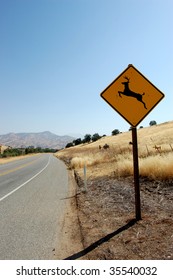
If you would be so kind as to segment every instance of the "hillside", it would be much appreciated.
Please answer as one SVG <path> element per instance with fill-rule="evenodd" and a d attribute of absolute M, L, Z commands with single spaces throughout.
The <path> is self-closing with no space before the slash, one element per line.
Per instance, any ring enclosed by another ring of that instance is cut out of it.
<path fill-rule="evenodd" d="M 69 136 L 59 136 L 48 131 L 44 131 L 46 132 L 34 133 L 9 133 L 4 135 L 0 135 L 0 145 L 9 146 L 15 148 L 25 147 L 32 146 L 36 147 L 47 148 L 60 149 L 65 147 L 68 142 L 70 142 L 75 139 L 74 138 Z"/>
<path fill-rule="evenodd" d="M 109 175 L 117 169 L 117 163 L 119 168 L 119 176 L 120 174 L 120 162 L 126 171 L 132 161 L 132 145 L 128 144 L 132 141 L 132 135 L 131 130 L 114 136 L 109 136 L 103 137 L 98 141 L 87 144 L 83 144 L 72 147 L 59 152 L 57 154 L 58 157 L 70 162 L 70 167 L 76 169 L 80 172 L 84 164 L 88 167 L 89 177 L 92 173 L 92 177 L 104 175 Z M 144 160 L 148 160 L 150 158 L 159 159 L 163 159 L 159 154 L 165 155 L 166 153 L 172 155 L 173 147 L 173 121 L 161 124 L 139 129 L 137 130 L 138 140 L 138 152 L 141 164 Z M 103 148 L 105 144 L 109 145 L 109 149 L 105 150 Z M 133 173 L 131 167 L 131 174 Z M 123 165 L 124 162 L 127 165 Z M 100 150 L 99 147 L 102 147 Z"/>
<path fill-rule="evenodd" d="M 75 170 L 75 176 L 77 179 L 76 202 L 82 242 L 84 250 L 75 255 L 76 251 L 71 253 L 71 257 L 64 254 L 64 258 L 75 259 L 79 256 L 85 259 L 117 260 L 119 259 L 158 260 L 173 260 L 173 242 L 172 244 L 173 221 L 173 122 L 168 122 L 159 125 L 138 129 L 138 137 L 139 159 L 141 206 L 142 220 L 138 221 L 135 220 L 135 199 L 133 179 L 132 146 L 128 143 L 132 140 L 130 131 L 115 136 L 105 137 L 93 143 L 73 147 L 59 151 L 56 155 L 67 163 L 70 169 Z M 109 149 L 99 149 L 99 145 L 103 147 L 104 144 L 109 144 Z M 71 225 L 71 236 L 75 236 L 74 225 Z M 86 167 L 86 182 L 84 179 L 84 164 Z M 161 148 L 155 150 L 155 146 Z"/>

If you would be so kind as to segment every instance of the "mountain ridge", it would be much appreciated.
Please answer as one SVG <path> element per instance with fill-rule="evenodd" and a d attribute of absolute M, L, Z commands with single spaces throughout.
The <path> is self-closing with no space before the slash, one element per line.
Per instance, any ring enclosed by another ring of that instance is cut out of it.
<path fill-rule="evenodd" d="M 65 147 L 67 143 L 72 142 L 75 138 L 67 135 L 60 136 L 53 133 L 49 131 L 44 131 L 42 132 L 22 132 L 18 133 L 10 132 L 6 134 L 2 135 L 0 135 L 0 145 L 4 145 L 9 146 L 13 148 L 24 148 L 30 146 L 45 148 L 61 149 Z"/>

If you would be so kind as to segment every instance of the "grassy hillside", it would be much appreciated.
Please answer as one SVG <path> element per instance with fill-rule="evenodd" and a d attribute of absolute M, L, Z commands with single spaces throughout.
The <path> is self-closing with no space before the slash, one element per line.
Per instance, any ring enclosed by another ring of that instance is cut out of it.
<path fill-rule="evenodd" d="M 83 167 L 86 164 L 88 176 L 96 177 L 107 176 L 119 177 L 133 175 L 132 145 L 128 143 L 132 141 L 131 131 L 128 131 L 115 136 L 106 136 L 95 142 L 88 144 L 84 144 L 59 151 L 56 155 L 57 157 L 62 159 L 69 163 L 70 168 L 76 168 L 82 177 Z M 153 179 L 168 179 L 173 177 L 173 121 L 140 129 L 138 129 L 138 147 L 140 171 L 140 176 L 146 176 Z M 109 149 L 99 149 L 99 146 L 103 147 L 104 144 L 109 144 Z"/>

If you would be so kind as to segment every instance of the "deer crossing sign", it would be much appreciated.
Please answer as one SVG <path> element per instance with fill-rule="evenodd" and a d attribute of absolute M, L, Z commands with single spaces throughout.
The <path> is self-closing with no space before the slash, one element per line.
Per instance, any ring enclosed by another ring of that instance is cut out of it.
<path fill-rule="evenodd" d="M 161 100 L 165 95 L 158 89 L 145 77 L 131 64 L 109 85 L 101 94 L 101 97 L 131 125 L 131 126 L 136 127 L 151 111 Z"/>

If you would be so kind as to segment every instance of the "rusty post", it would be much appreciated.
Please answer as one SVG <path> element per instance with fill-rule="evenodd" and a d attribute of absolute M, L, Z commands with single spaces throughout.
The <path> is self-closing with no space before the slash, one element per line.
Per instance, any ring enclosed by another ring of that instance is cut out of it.
<path fill-rule="evenodd" d="M 142 219 L 141 216 L 141 210 L 140 197 L 140 193 L 139 176 L 139 172 L 138 155 L 138 151 L 137 136 L 137 132 L 136 127 L 132 127 L 132 134 L 133 152 L 133 161 L 134 175 L 134 179 L 135 197 L 135 205 L 136 219 L 137 221 Z"/>

